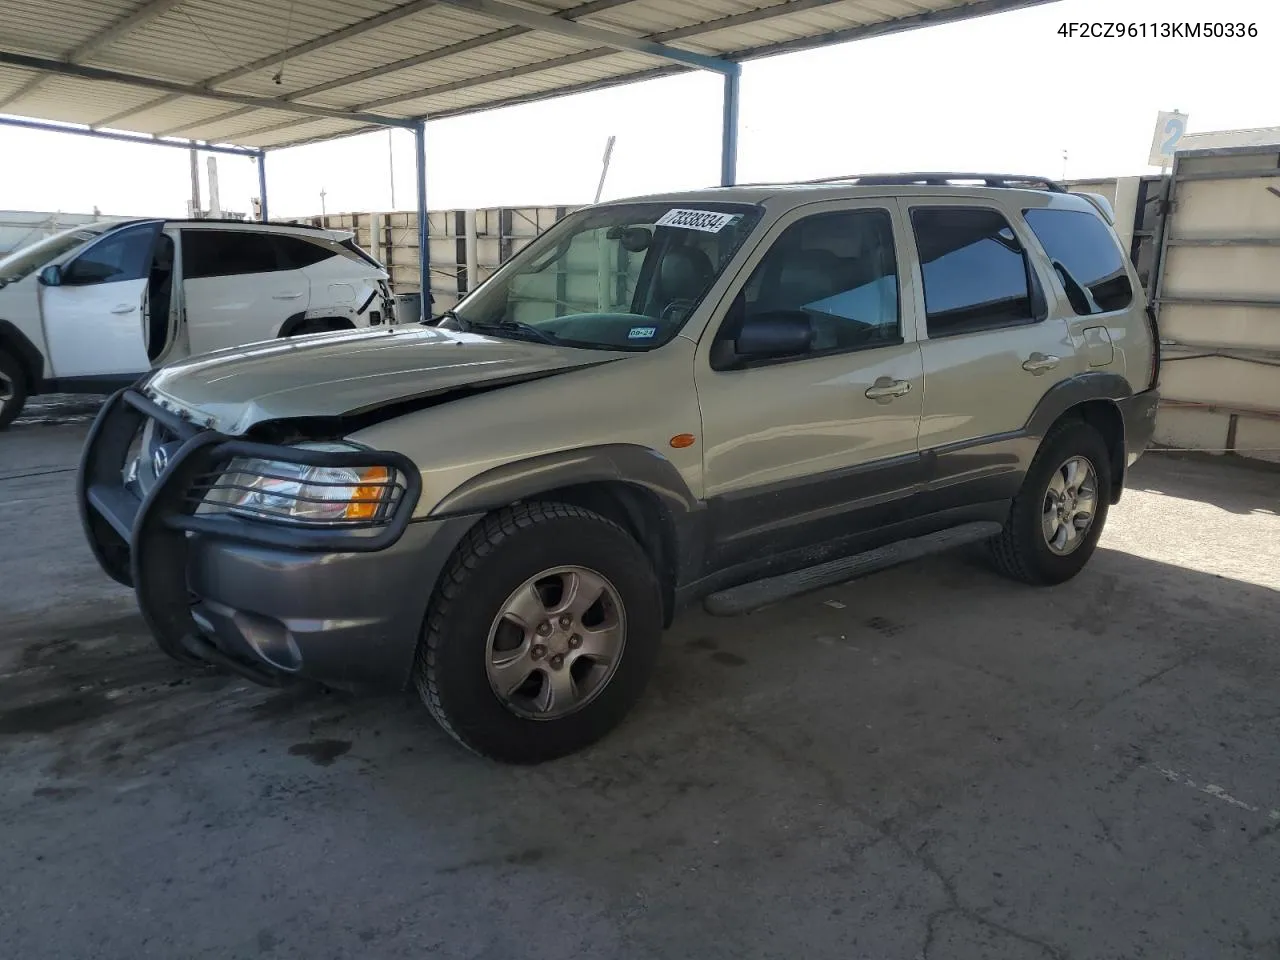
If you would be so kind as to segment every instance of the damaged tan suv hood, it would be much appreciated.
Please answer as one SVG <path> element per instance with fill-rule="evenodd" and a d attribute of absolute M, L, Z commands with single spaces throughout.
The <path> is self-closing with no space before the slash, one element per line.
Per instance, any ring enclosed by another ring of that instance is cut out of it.
<path fill-rule="evenodd" d="M 567 347 L 417 326 L 319 334 L 258 343 L 201 355 L 160 368 L 145 383 L 144 392 L 158 403 L 220 432 L 238 436 L 262 421 L 358 415 L 394 404 L 415 401 L 473 387 L 526 380 L 625 357 L 628 353 Z"/>

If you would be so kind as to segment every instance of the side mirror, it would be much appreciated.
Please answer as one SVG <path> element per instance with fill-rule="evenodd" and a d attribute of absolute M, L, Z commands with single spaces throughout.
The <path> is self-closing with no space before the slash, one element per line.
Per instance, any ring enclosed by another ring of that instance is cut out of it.
<path fill-rule="evenodd" d="M 739 359 L 744 360 L 784 357 L 802 355 L 810 350 L 814 337 L 814 329 L 809 315 L 802 311 L 776 311 L 748 317 L 743 324 L 736 338 L 735 351 Z"/>
<path fill-rule="evenodd" d="M 62 274 L 61 267 L 57 265 L 50 265 L 43 269 L 39 275 L 39 282 L 46 286 L 60 286 L 62 283 Z"/>

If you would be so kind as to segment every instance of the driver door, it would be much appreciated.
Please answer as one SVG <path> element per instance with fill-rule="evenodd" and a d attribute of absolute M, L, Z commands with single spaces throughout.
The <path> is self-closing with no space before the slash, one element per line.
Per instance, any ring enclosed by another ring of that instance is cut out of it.
<path fill-rule="evenodd" d="M 148 284 L 153 254 L 164 221 L 157 220 L 131 225 L 106 234 L 51 274 L 41 278 L 41 306 L 50 361 L 55 378 L 140 375 L 150 367 L 146 342 L 147 328 Z"/>

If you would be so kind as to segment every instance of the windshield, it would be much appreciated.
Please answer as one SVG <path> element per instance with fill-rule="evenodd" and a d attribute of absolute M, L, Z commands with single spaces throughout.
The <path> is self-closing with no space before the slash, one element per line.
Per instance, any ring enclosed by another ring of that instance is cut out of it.
<path fill-rule="evenodd" d="M 457 307 L 458 325 L 490 333 L 598 349 L 650 350 L 675 336 L 759 220 L 759 207 L 713 202 L 680 205 L 668 203 L 633 203 L 590 208 L 568 216 L 515 256 L 507 266 Z"/>
<path fill-rule="evenodd" d="M 107 226 L 95 226 L 78 228 L 60 233 L 31 245 L 20 249 L 4 259 L 0 259 L 0 285 L 18 281 L 66 253 L 102 234 Z"/>

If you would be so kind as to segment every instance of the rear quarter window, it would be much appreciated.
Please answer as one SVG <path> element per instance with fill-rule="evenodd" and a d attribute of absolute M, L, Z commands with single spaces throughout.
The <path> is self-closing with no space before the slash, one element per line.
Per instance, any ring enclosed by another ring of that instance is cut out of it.
<path fill-rule="evenodd" d="M 1120 249 L 1110 230 L 1099 217 L 1088 212 L 1043 208 L 1023 210 L 1024 219 L 1045 251 L 1067 294 L 1068 299 L 1077 316 L 1125 310 L 1133 301 L 1133 290 Z"/>
<path fill-rule="evenodd" d="M 336 251 L 306 238 L 287 235 L 273 235 L 272 239 L 279 252 L 281 261 L 288 269 L 301 269 L 331 258 L 340 255 L 341 249 Z"/>
<path fill-rule="evenodd" d="M 318 236 L 302 236 L 286 234 L 275 234 L 273 239 L 279 250 L 282 261 L 290 269 L 301 269 L 331 259 L 338 258 L 349 263 L 377 267 L 376 262 L 362 252 L 353 244 L 343 243 L 328 237 Z"/>

